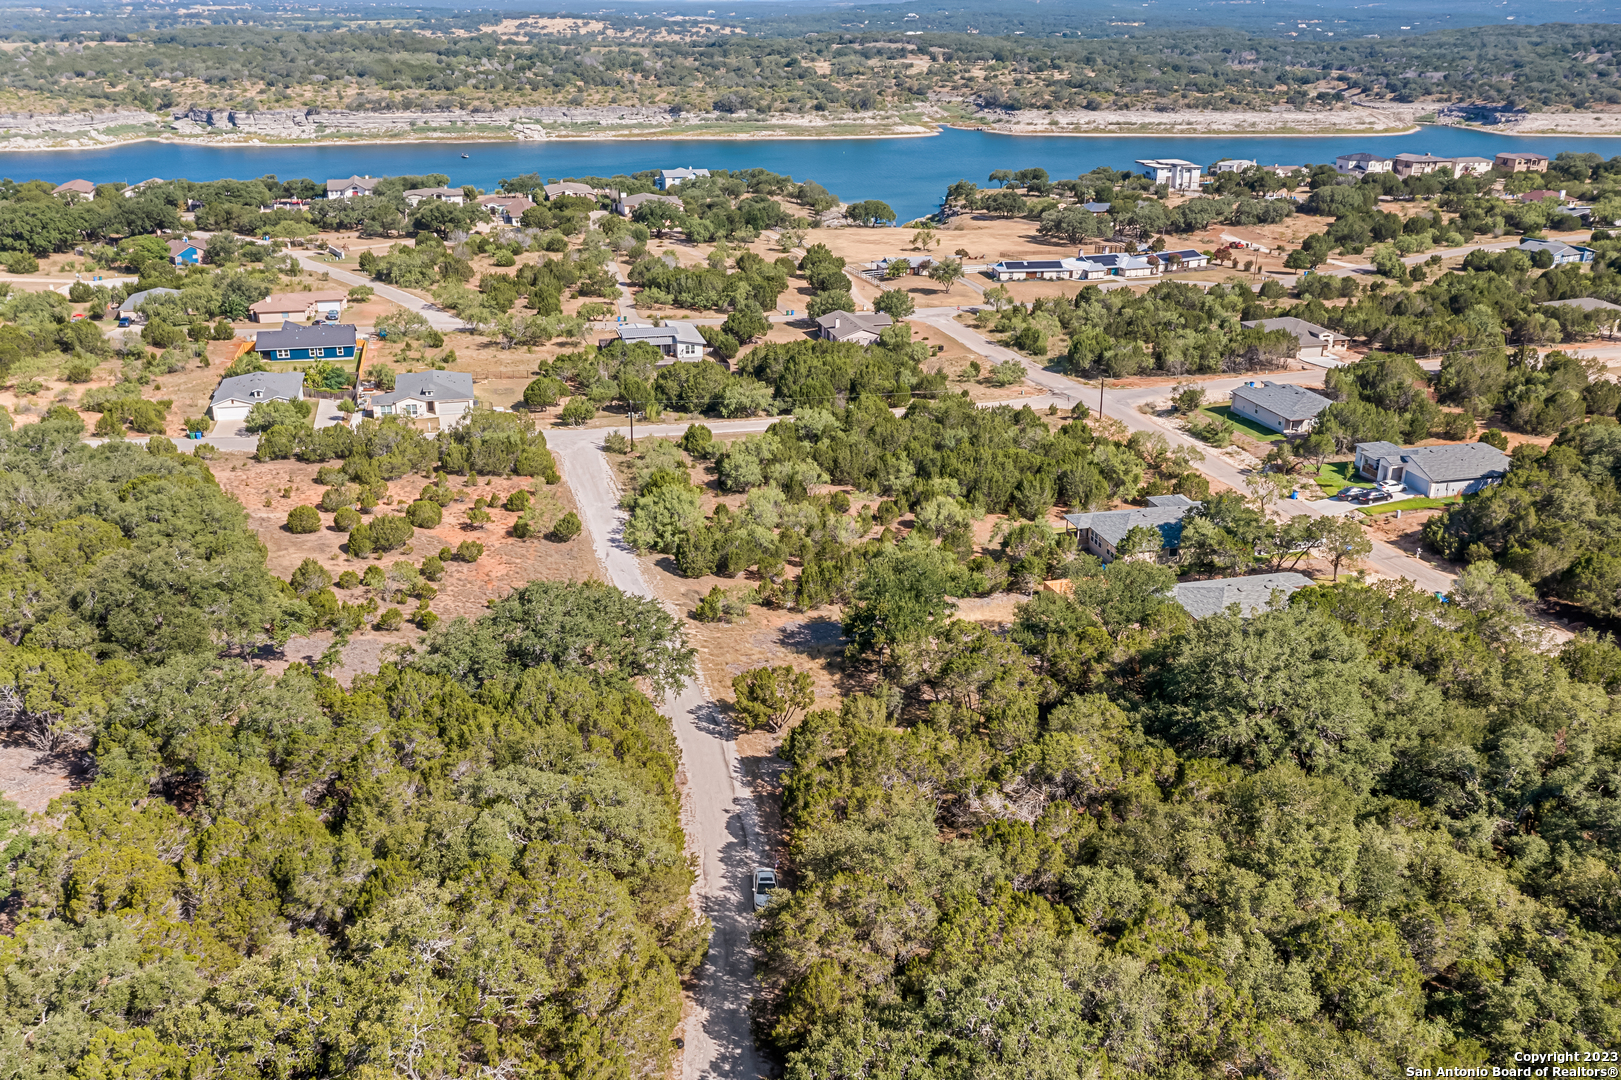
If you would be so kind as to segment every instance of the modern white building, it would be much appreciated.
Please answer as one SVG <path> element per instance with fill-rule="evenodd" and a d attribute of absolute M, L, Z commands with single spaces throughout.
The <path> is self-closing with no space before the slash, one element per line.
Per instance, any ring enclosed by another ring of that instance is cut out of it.
<path fill-rule="evenodd" d="M 627 343 L 644 342 L 657 348 L 665 358 L 665 363 L 680 361 L 697 361 L 702 359 L 707 344 L 695 325 L 685 322 L 672 322 L 662 326 L 628 325 L 619 328 L 618 338 L 600 343 L 606 345 L 617 339 Z"/>
<path fill-rule="evenodd" d="M 1360 176 L 1368 174 L 1390 172 L 1393 168 L 1393 159 L 1363 152 L 1339 156 L 1335 160 L 1336 171 L 1345 175 Z"/>
<path fill-rule="evenodd" d="M 1328 398 L 1296 385 L 1263 380 L 1248 382 L 1232 391 L 1230 411 L 1274 431 L 1284 434 L 1305 434 L 1315 426 L 1318 415 L 1333 403 Z"/>
<path fill-rule="evenodd" d="M 1088 258 L 1066 259 L 1056 260 L 1031 260 L 1027 261 L 1005 260 L 992 265 L 989 272 L 993 279 L 1000 281 L 1041 280 L 1086 280 L 1110 276 L 1107 268 Z"/>
<path fill-rule="evenodd" d="M 327 198 L 344 198 L 373 195 L 381 179 L 368 176 L 352 176 L 346 179 L 328 179 L 325 185 Z"/>
<path fill-rule="evenodd" d="M 1364 476 L 1374 481 L 1404 484 L 1407 489 L 1425 497 L 1440 498 L 1473 493 L 1500 482 L 1511 466 L 1510 456 L 1483 442 L 1404 448 L 1386 441 L 1358 443 L 1355 448 L 1355 467 Z"/>
<path fill-rule="evenodd" d="M 660 170 L 656 183 L 657 187 L 661 190 L 668 190 L 687 180 L 710 177 L 709 169 L 695 169 L 688 167 Z"/>
<path fill-rule="evenodd" d="M 1153 179 L 1156 184 L 1166 184 L 1172 191 L 1199 191 L 1202 180 L 1202 167 L 1194 163 L 1181 159 L 1139 159 L 1136 163 L 1144 168 L 1146 174 Z"/>

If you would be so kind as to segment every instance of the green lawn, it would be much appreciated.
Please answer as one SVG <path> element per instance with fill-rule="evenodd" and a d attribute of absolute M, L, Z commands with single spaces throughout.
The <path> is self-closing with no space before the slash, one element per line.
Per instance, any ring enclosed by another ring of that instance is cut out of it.
<path fill-rule="evenodd" d="M 1445 498 L 1435 498 L 1417 497 L 1379 505 L 1358 508 L 1364 515 L 1373 516 L 1398 510 L 1403 511 L 1451 507 L 1466 501 L 1469 496 L 1454 496 Z"/>
<path fill-rule="evenodd" d="M 1229 405 L 1216 405 L 1202 408 L 1198 411 L 1207 417 L 1220 421 L 1230 421 L 1237 430 L 1258 441 L 1279 442 L 1285 439 L 1284 435 L 1266 428 L 1242 416 L 1231 413 Z"/>
<path fill-rule="evenodd" d="M 1368 483 L 1356 474 L 1354 461 L 1324 463 L 1320 469 L 1317 479 L 1318 484 L 1325 494 L 1331 496 L 1348 486 L 1363 485 Z"/>

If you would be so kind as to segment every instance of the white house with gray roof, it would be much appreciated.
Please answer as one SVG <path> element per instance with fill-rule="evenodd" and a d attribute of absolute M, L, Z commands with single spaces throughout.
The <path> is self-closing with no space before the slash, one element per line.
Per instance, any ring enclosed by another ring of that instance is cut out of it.
<path fill-rule="evenodd" d="M 1323 361 L 1332 360 L 1331 352 L 1338 336 L 1331 330 L 1291 316 L 1268 319 L 1246 321 L 1241 323 L 1244 328 L 1260 329 L 1267 332 L 1283 330 L 1292 334 L 1298 341 L 1296 359 L 1303 361 Z"/>
<path fill-rule="evenodd" d="M 1143 526 L 1155 528 L 1161 533 L 1164 551 L 1173 552 L 1179 548 L 1184 520 L 1189 513 L 1201 507 L 1202 503 L 1188 499 L 1183 495 L 1149 496 L 1147 506 L 1064 515 L 1067 526 L 1076 531 L 1079 545 L 1107 563 L 1118 557 L 1118 549 L 1133 528 Z"/>
<path fill-rule="evenodd" d="M 703 168 L 678 167 L 673 169 L 664 169 L 660 171 L 656 181 L 656 186 L 661 190 L 668 190 L 677 186 L 684 181 L 701 178 L 706 178 L 710 176 L 710 170 Z"/>
<path fill-rule="evenodd" d="M 223 379 L 212 396 L 209 410 L 216 423 L 223 425 L 243 424 L 253 405 L 268 401 L 282 401 L 295 402 L 303 399 L 303 374 L 298 372 L 256 372 Z"/>
<path fill-rule="evenodd" d="M 820 339 L 837 342 L 853 341 L 863 345 L 869 345 L 878 341 L 882 331 L 894 324 L 890 315 L 880 312 L 852 312 L 837 310 L 817 318 L 817 333 Z"/>
<path fill-rule="evenodd" d="M 1249 617 L 1268 608 L 1276 594 L 1280 593 L 1283 601 L 1295 592 L 1313 584 L 1310 579 L 1295 571 L 1179 583 L 1171 589 L 1172 598 L 1196 620 L 1224 613 L 1231 606 L 1236 604 L 1242 616 Z"/>
<path fill-rule="evenodd" d="M 599 342 L 601 346 L 611 345 L 615 339 L 629 343 L 643 342 L 652 345 L 660 351 L 664 358 L 658 366 L 677 361 L 697 361 L 703 359 L 706 343 L 695 324 L 677 321 L 660 326 L 626 325 L 618 328 L 618 338 Z"/>
<path fill-rule="evenodd" d="M 1318 415 L 1332 403 L 1330 399 L 1299 386 L 1265 380 L 1248 382 L 1232 391 L 1230 411 L 1274 431 L 1285 434 L 1305 434 L 1315 426 Z"/>
<path fill-rule="evenodd" d="M 1410 490 L 1425 497 L 1440 498 L 1474 493 L 1501 481 L 1511 465 L 1511 457 L 1496 448 L 1481 442 L 1423 447 L 1403 448 L 1388 442 L 1376 441 L 1356 444 L 1355 467 L 1366 478 L 1384 483 L 1402 483 Z"/>
<path fill-rule="evenodd" d="M 441 429 L 457 424 L 474 406 L 473 378 L 470 373 L 433 370 L 396 375 L 395 389 L 386 393 L 371 394 L 364 405 L 375 416 L 395 415 L 410 418 L 436 418 Z"/>
<path fill-rule="evenodd" d="M 130 294 L 119 306 L 117 312 L 120 326 L 145 324 L 146 318 L 139 310 L 148 300 L 166 296 L 180 296 L 180 290 L 171 288 L 157 287 Z"/>

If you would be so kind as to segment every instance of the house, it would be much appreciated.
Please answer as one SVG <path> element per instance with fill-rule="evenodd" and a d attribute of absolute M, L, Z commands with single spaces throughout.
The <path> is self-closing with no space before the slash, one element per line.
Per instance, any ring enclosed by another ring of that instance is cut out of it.
<path fill-rule="evenodd" d="M 1392 159 L 1364 152 L 1339 156 L 1335 160 L 1335 170 L 1341 174 L 1360 177 L 1368 174 L 1390 172 L 1393 167 Z"/>
<path fill-rule="evenodd" d="M 1179 583 L 1171 589 L 1171 597 L 1196 620 L 1222 614 L 1232 605 L 1238 605 L 1241 615 L 1246 618 L 1268 608 L 1276 592 L 1282 592 L 1285 599 L 1300 589 L 1312 586 L 1312 580 L 1294 571 L 1224 578 Z"/>
<path fill-rule="evenodd" d="M 1257 167 L 1257 162 L 1253 160 L 1241 159 L 1224 159 L 1215 163 L 1210 170 L 1213 174 L 1234 173 L 1240 173 L 1248 169 Z"/>
<path fill-rule="evenodd" d="M 683 181 L 709 177 L 711 172 L 707 169 L 682 168 L 660 170 L 656 183 L 659 190 L 668 190 L 677 186 Z"/>
<path fill-rule="evenodd" d="M 595 200 L 599 193 L 597 189 L 585 184 L 571 181 L 562 182 L 543 185 L 542 190 L 546 199 L 551 200 L 563 197 L 577 197 Z"/>
<path fill-rule="evenodd" d="M 605 345 L 617 340 L 628 343 L 645 342 L 657 348 L 669 362 L 680 361 L 697 361 L 703 358 L 707 344 L 696 326 L 687 322 L 673 322 L 660 326 L 634 325 L 620 326 L 617 338 L 599 343 Z"/>
<path fill-rule="evenodd" d="M 262 211 L 286 210 L 299 211 L 308 210 L 310 204 L 309 200 L 296 198 L 275 198 L 268 208 L 261 208 Z"/>
<path fill-rule="evenodd" d="M 303 399 L 303 375 L 299 372 L 255 372 L 223 379 L 212 396 L 209 410 L 215 421 L 221 424 L 239 424 L 245 421 L 253 405 L 266 401 L 298 401 Z"/>
<path fill-rule="evenodd" d="M 52 195 L 71 195 L 86 200 L 93 200 L 95 196 L 95 184 L 83 179 L 75 179 L 62 184 L 53 189 Z"/>
<path fill-rule="evenodd" d="M 820 339 L 837 342 L 852 341 L 864 345 L 869 345 L 877 341 L 882 330 L 892 325 L 894 320 L 887 314 L 878 312 L 862 312 L 854 313 L 840 310 L 829 313 L 816 319 Z"/>
<path fill-rule="evenodd" d="M 477 202 L 487 210 L 495 220 L 507 225 L 514 225 L 519 223 L 524 212 L 535 205 L 524 195 L 503 194 L 478 196 Z"/>
<path fill-rule="evenodd" d="M 1004 261 L 995 264 L 988 270 L 993 279 L 999 281 L 1040 280 L 1086 280 L 1108 276 L 1108 270 L 1090 259 L 1083 258 L 1067 259 L 1058 260 Z"/>
<path fill-rule="evenodd" d="M 1453 159 L 1426 154 L 1399 153 L 1392 158 L 1392 171 L 1398 176 L 1403 178 L 1430 174 L 1444 167 L 1450 167 Z"/>
<path fill-rule="evenodd" d="M 900 256 L 883 258 L 870 264 L 870 270 L 880 277 L 888 277 L 892 265 L 901 264 L 906 266 L 906 273 L 915 276 L 925 275 L 935 261 L 931 256 Z"/>
<path fill-rule="evenodd" d="M 1103 215 L 1109 213 L 1111 204 L 1104 202 L 1087 202 L 1082 204 L 1082 209 L 1095 215 Z"/>
<path fill-rule="evenodd" d="M 132 198 L 137 196 L 149 188 L 159 185 L 165 182 L 162 178 L 153 177 L 133 185 L 126 187 L 122 193 L 125 198 Z"/>
<path fill-rule="evenodd" d="M 357 342 L 356 328 L 351 324 L 322 324 L 311 326 L 284 326 L 277 330 L 259 332 L 256 336 L 254 347 L 264 361 L 354 360 L 356 356 Z"/>
<path fill-rule="evenodd" d="M 1546 172 L 1550 159 L 1543 155 L 1525 152 L 1502 152 L 1495 155 L 1494 167 L 1511 172 L 1520 172 L 1527 171 Z"/>
<path fill-rule="evenodd" d="M 409 205 L 413 207 L 424 201 L 430 200 L 443 202 L 455 205 L 463 205 L 465 200 L 465 194 L 462 188 L 440 187 L 410 189 L 403 192 L 403 196 Z"/>
<path fill-rule="evenodd" d="M 1211 258 L 1201 251 L 1192 248 L 1168 250 L 1159 252 L 1158 257 L 1167 270 L 1193 270 L 1208 267 Z"/>
<path fill-rule="evenodd" d="M 1202 181 L 1202 170 L 1200 166 L 1182 159 L 1140 159 L 1135 163 L 1144 167 L 1145 174 L 1152 178 L 1156 184 L 1166 184 L 1172 191 L 1199 191 Z"/>
<path fill-rule="evenodd" d="M 1435 498 L 1474 493 L 1500 481 L 1511 466 L 1511 457 L 1494 447 L 1480 442 L 1422 447 L 1402 448 L 1388 442 L 1379 441 L 1356 444 L 1355 467 L 1366 478 L 1380 482 L 1400 483 L 1420 495 Z"/>
<path fill-rule="evenodd" d="M 1266 331 L 1287 330 L 1295 336 L 1299 343 L 1297 360 L 1326 360 L 1333 359 L 1330 354 L 1337 336 L 1333 331 L 1297 318 L 1287 317 L 1247 321 L 1240 324 L 1247 328 L 1256 328 Z"/>
<path fill-rule="evenodd" d="M 441 429 L 458 423 L 475 404 L 472 375 L 468 373 L 436 370 L 396 375 L 395 389 L 385 393 L 371 394 L 362 405 L 375 416 L 395 415 L 412 418 L 436 418 Z"/>
<path fill-rule="evenodd" d="M 1554 199 L 1562 203 L 1568 202 L 1565 190 L 1538 189 L 1528 191 L 1516 197 L 1518 201 L 1528 204 L 1541 202 L 1546 199 Z"/>
<path fill-rule="evenodd" d="M 160 287 L 140 291 L 130 295 L 117 308 L 118 326 L 143 325 L 147 317 L 138 310 L 151 298 L 165 296 L 180 296 L 180 290 Z"/>
<path fill-rule="evenodd" d="M 330 199 L 373 195 L 381 179 L 368 176 L 352 176 L 346 179 L 327 179 L 326 184 L 326 197 Z"/>
<path fill-rule="evenodd" d="M 203 250 L 187 239 L 171 240 L 167 242 L 170 260 L 175 266 L 190 265 L 200 265 L 202 261 Z"/>
<path fill-rule="evenodd" d="M 1475 156 L 1461 156 L 1452 159 L 1452 165 L 1455 176 L 1471 175 L 1476 176 L 1483 176 L 1489 173 L 1494 166 L 1493 160 L 1487 158 Z"/>
<path fill-rule="evenodd" d="M 1159 275 L 1163 269 L 1162 261 L 1155 255 L 1136 255 L 1121 253 L 1109 253 L 1091 256 L 1091 261 L 1105 269 L 1109 275 L 1130 278 L 1139 278 Z"/>
<path fill-rule="evenodd" d="M 1285 434 L 1304 434 L 1313 429 L 1319 414 L 1332 403 L 1330 399 L 1299 386 L 1263 380 L 1248 382 L 1232 390 L 1230 411 L 1274 431 Z"/>
<path fill-rule="evenodd" d="M 262 323 L 301 320 L 313 320 L 335 322 L 340 318 L 347 299 L 347 292 L 332 290 L 282 294 L 275 294 L 250 306 L 248 315 L 252 321 Z"/>
<path fill-rule="evenodd" d="M 628 196 L 615 192 L 612 198 L 611 208 L 614 213 L 624 217 L 631 217 L 636 208 L 650 202 L 668 203 L 678 212 L 684 209 L 679 198 L 653 193 L 642 193 Z"/>
<path fill-rule="evenodd" d="M 1534 239 L 1522 239 L 1517 249 L 1535 257 L 1538 252 L 1547 251 L 1553 257 L 1553 265 L 1591 262 L 1595 254 L 1593 249 L 1556 240 Z"/>
<path fill-rule="evenodd" d="M 1063 515 L 1068 528 L 1075 529 L 1079 546 L 1107 562 L 1117 558 L 1118 549 L 1132 528 L 1145 526 L 1157 529 L 1161 534 L 1164 551 L 1173 552 L 1179 548 L 1184 519 L 1189 512 L 1203 505 L 1180 495 L 1148 496 L 1148 506 Z"/>
<path fill-rule="evenodd" d="M 1549 306 L 1571 308 L 1594 313 L 1596 325 L 1607 333 L 1614 333 L 1617 326 L 1621 324 L 1621 306 L 1595 298 L 1575 298 L 1542 302 L 1539 306 Z"/>

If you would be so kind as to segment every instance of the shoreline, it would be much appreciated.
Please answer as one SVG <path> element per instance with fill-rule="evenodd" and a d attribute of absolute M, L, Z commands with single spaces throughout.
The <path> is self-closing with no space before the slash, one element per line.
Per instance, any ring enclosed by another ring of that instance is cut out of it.
<path fill-rule="evenodd" d="M 671 141 L 754 141 L 791 142 L 907 139 L 937 137 L 946 129 L 1012 138 L 1195 139 L 1295 139 L 1408 137 L 1428 129 L 1448 129 L 1512 138 L 1621 139 L 1621 131 L 1599 132 L 1502 130 L 1490 127 L 1426 122 L 1395 129 L 1372 130 L 1348 128 L 1309 132 L 1294 130 L 1238 130 L 1209 132 L 1143 131 L 1007 130 L 994 125 L 948 120 L 899 125 L 912 130 L 841 131 L 812 128 L 797 132 L 776 127 L 762 131 L 706 131 L 689 128 L 667 131 L 570 132 L 534 139 L 489 134 L 438 137 L 371 135 L 352 138 L 320 138 L 304 140 L 268 141 L 236 135 L 186 137 L 154 132 L 133 137 L 109 138 L 90 145 L 50 145 L 18 146 L 0 142 L 0 155 L 95 152 L 146 143 L 237 151 L 411 145 L 487 145 L 492 146 Z"/>

